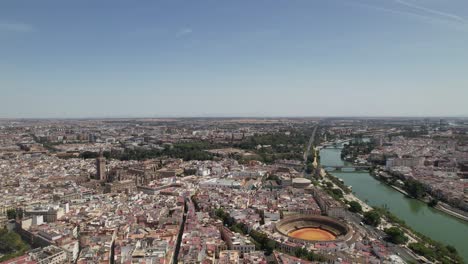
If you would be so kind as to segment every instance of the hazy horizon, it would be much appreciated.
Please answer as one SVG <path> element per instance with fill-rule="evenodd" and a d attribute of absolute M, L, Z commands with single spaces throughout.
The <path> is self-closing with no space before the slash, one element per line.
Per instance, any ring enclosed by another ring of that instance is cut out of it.
<path fill-rule="evenodd" d="M 446 1 L 433 0 L 287 1 L 244 1 L 222 2 L 210 0 L 196 1 L 85 1 L 73 2 L 53 0 L 39 1 L 8 0 L 0 2 L 0 118 L 74 118 L 197 117 L 340 117 L 344 116 L 361 117 L 467 117 L 468 80 L 465 75 L 468 68 L 468 3 L 462 0 Z"/>
<path fill-rule="evenodd" d="M 379 116 L 375 115 L 375 116 L 368 115 L 368 116 L 344 116 L 335 115 L 337 116 L 328 115 L 316 116 L 312 115 L 308 116 L 271 116 L 267 115 L 263 116 L 246 115 L 242 116 L 234 115 L 217 115 L 195 116 L 159 116 L 156 115 L 152 116 L 86 116 L 78 117 L 80 116 L 72 117 L 20 117 L 18 118 L 0 117 L 0 120 L 95 120 L 118 119 L 133 119 L 137 120 L 142 119 L 284 119 L 308 119 L 306 118 L 315 119 L 385 119 L 468 119 L 468 116 Z"/>

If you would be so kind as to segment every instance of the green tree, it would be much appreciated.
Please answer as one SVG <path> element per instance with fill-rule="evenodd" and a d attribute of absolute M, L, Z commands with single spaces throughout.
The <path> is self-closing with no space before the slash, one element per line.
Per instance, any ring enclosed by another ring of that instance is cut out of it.
<path fill-rule="evenodd" d="M 294 251 L 294 256 L 296 256 L 296 257 L 310 261 L 319 261 L 323 262 L 327 260 L 326 259 L 324 256 L 320 255 L 301 247 L 297 247 Z"/>
<path fill-rule="evenodd" d="M 422 243 L 411 243 L 410 245 L 409 243 L 409 248 L 416 253 L 430 259 L 434 259 L 435 257 L 435 252 L 427 247 Z"/>
<path fill-rule="evenodd" d="M 5 255 L 1 256 L 0 254 L 0 262 L 19 256 L 23 254 L 28 250 L 29 246 L 25 242 L 21 240 L 21 238 L 16 232 L 9 231 L 5 228 L 0 230 L 0 253 Z"/>
<path fill-rule="evenodd" d="M 85 151 L 81 153 L 80 153 L 79 157 L 85 159 L 94 159 L 98 157 L 100 155 L 96 152 L 89 151 Z"/>
<path fill-rule="evenodd" d="M 431 199 L 431 201 L 427 204 L 431 207 L 435 207 L 438 203 L 438 200 L 436 199 Z"/>
<path fill-rule="evenodd" d="M 8 209 L 7 212 L 7 218 L 10 219 L 15 219 L 16 217 L 16 210 L 14 209 Z"/>
<path fill-rule="evenodd" d="M 276 245 L 275 241 L 269 239 L 267 235 L 261 232 L 260 232 L 253 230 L 250 232 L 250 236 L 260 245 L 260 249 L 265 251 L 267 255 L 271 254 L 276 246 Z"/>
<path fill-rule="evenodd" d="M 446 247 L 449 252 L 453 254 L 456 254 L 457 252 L 456 248 L 450 245 L 447 245 Z"/>
<path fill-rule="evenodd" d="M 349 201 L 349 211 L 356 213 L 361 213 L 362 211 L 362 207 L 360 203 L 355 201 L 351 201 L 350 203 Z"/>
<path fill-rule="evenodd" d="M 280 181 L 280 177 L 276 175 L 269 175 L 266 180 L 271 180 L 279 182 Z"/>
<path fill-rule="evenodd" d="M 307 254 L 307 250 L 301 247 L 296 247 L 298 248 L 295 248 L 294 252 L 294 256 L 298 257 L 299 258 L 304 258 Z"/>
<path fill-rule="evenodd" d="M 381 217 L 380 213 L 374 210 L 370 211 L 369 211 L 365 213 L 364 214 L 364 221 L 365 223 L 373 226 L 377 226 L 379 225 L 381 221 Z"/>
<path fill-rule="evenodd" d="M 420 198 L 424 196 L 425 194 L 425 190 L 423 184 L 415 180 L 411 179 L 410 179 L 406 181 L 404 187 L 408 192 L 409 194 L 415 198 Z"/>
<path fill-rule="evenodd" d="M 408 241 L 408 237 L 406 236 L 402 230 L 396 227 L 389 227 L 391 228 L 387 228 L 384 230 L 385 232 L 388 236 L 388 240 L 391 242 L 395 244 L 403 244 L 407 242 Z"/>
<path fill-rule="evenodd" d="M 334 193 L 337 197 L 341 198 L 343 197 L 343 193 L 341 189 L 335 188 L 332 189 L 333 195 Z"/>
<path fill-rule="evenodd" d="M 314 167 L 312 163 L 308 162 L 310 163 L 307 163 L 306 168 L 306 173 L 308 174 L 312 174 L 313 170 L 314 172 Z"/>

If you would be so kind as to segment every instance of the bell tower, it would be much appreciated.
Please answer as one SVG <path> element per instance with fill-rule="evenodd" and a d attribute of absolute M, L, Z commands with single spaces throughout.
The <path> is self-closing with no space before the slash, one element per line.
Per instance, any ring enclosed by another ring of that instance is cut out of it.
<path fill-rule="evenodd" d="M 97 180 L 106 181 L 107 177 L 106 176 L 106 160 L 104 156 L 103 155 L 102 148 L 99 153 L 99 155 L 96 160 L 96 168 L 97 172 L 96 177 Z"/>

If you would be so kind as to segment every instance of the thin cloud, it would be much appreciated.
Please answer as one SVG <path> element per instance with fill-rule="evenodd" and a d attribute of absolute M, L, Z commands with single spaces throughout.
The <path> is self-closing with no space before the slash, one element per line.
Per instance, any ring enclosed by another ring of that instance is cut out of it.
<path fill-rule="evenodd" d="M 432 9 L 418 5 L 401 0 L 394 0 L 398 3 L 405 6 L 435 15 L 445 18 L 452 19 L 452 20 L 461 22 L 465 23 L 468 21 L 463 18 L 457 15 L 451 13 L 439 11 L 439 10 Z"/>
<path fill-rule="evenodd" d="M 366 8 L 372 9 L 377 11 L 381 11 L 395 14 L 402 15 L 410 16 L 420 18 L 427 19 L 431 19 L 430 17 L 416 13 L 409 12 L 400 10 L 394 9 L 389 8 L 380 6 L 367 4 L 363 3 L 355 3 L 355 5 Z"/>
<path fill-rule="evenodd" d="M 22 23 L 16 23 L 0 22 L 0 31 L 17 32 L 30 32 L 34 31 L 34 29 L 31 25 Z"/>
<path fill-rule="evenodd" d="M 190 28 L 182 28 L 184 29 L 180 29 L 176 34 L 176 37 L 181 37 L 192 34 L 193 32 L 194 31 Z"/>
<path fill-rule="evenodd" d="M 393 7 L 375 4 L 375 2 L 371 4 L 367 3 L 359 2 L 352 2 L 352 5 L 373 9 L 379 11 L 396 14 L 398 15 L 415 18 L 428 23 L 434 24 L 438 24 L 450 27 L 456 29 L 466 31 L 468 30 L 468 21 L 459 16 L 452 14 L 412 4 L 403 0 L 394 0 L 393 2 L 398 4 L 398 6 L 393 6 Z"/>

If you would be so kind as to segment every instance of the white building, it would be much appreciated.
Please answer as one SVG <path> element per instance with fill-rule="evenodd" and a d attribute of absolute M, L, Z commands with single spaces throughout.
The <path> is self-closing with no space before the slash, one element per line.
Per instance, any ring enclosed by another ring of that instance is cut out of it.
<path fill-rule="evenodd" d="M 66 263 L 67 261 L 67 253 L 62 249 L 56 246 L 53 245 L 42 248 L 39 248 L 31 250 L 29 254 L 38 264 L 59 264 Z"/>
<path fill-rule="evenodd" d="M 240 182 L 230 179 L 218 179 L 215 178 L 200 182 L 199 186 L 202 188 L 230 188 L 239 189 L 241 186 Z"/>

